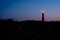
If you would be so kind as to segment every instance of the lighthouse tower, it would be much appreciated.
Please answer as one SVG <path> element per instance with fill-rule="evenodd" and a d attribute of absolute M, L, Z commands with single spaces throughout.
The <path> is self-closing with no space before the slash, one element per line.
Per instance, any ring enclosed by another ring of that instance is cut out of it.
<path fill-rule="evenodd" d="M 44 11 L 42 11 L 42 22 L 44 22 Z"/>

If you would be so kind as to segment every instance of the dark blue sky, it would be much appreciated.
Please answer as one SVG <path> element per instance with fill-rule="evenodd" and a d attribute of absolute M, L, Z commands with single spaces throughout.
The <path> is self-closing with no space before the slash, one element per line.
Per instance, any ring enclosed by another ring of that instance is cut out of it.
<path fill-rule="evenodd" d="M 59 21 L 60 19 L 60 0 L 0 0 L 0 18 L 5 19 L 12 18 L 16 20 L 34 20 L 32 19 L 37 20 L 41 20 L 41 11 L 44 10 L 45 12 L 45 21 L 57 21 L 55 20 Z"/>

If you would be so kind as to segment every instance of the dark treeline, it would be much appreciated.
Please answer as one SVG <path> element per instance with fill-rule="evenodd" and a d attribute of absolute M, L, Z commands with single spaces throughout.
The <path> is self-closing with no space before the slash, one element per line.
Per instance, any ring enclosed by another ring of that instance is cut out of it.
<path fill-rule="evenodd" d="M 60 34 L 60 22 L 58 21 L 52 22 L 54 21 L 48 22 L 36 21 L 32 20 L 28 21 L 30 20 L 24 21 L 14 21 L 11 19 L 6 20 L 0 19 L 0 33 L 1 39 L 4 39 L 13 40 L 11 39 L 16 40 L 36 40 L 45 39 L 43 40 L 48 39 L 48 40 L 51 39 L 58 39 L 56 40 L 60 39 L 60 36 L 59 38 Z"/>

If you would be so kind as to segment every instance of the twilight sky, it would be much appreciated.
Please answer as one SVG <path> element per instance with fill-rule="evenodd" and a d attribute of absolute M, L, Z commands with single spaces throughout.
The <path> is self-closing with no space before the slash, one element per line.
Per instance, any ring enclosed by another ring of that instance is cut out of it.
<path fill-rule="evenodd" d="M 45 12 L 45 21 L 60 21 L 60 0 L 0 0 L 0 18 L 3 19 L 13 18 L 15 20 L 21 20 L 19 21 L 26 20 L 34 20 L 32 19 L 37 20 L 41 20 L 41 11 L 44 10 Z"/>

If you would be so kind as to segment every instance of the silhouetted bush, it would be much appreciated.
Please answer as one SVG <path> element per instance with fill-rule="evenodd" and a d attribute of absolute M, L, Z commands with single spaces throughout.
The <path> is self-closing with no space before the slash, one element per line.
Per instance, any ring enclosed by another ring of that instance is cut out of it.
<path fill-rule="evenodd" d="M 3 35 L 3 36 L 5 35 L 6 36 L 6 35 L 9 35 L 9 38 L 11 36 L 11 38 L 19 40 L 18 39 L 23 39 L 24 40 L 26 39 L 26 40 L 30 40 L 31 39 L 32 40 L 32 39 L 40 40 L 40 39 L 47 39 L 50 38 L 50 39 L 55 39 L 56 36 L 55 35 L 58 35 L 59 36 L 58 34 L 60 34 L 60 22 L 59 21 L 43 22 L 42 21 L 33 21 L 33 20 L 27 20 L 27 21 L 13 21 L 13 19 L 2 20 L 2 19 L 0 19 L 0 33 L 1 33 L 1 35 Z M 58 38 L 59 40 L 60 38 Z M 3 34 L 5 34 L 3 35 Z M 8 37 L 8 36 L 7 36 Z M 4 37 L 3 37 L 4 38 Z M 14 37 L 14 38 L 13 37 Z"/>

